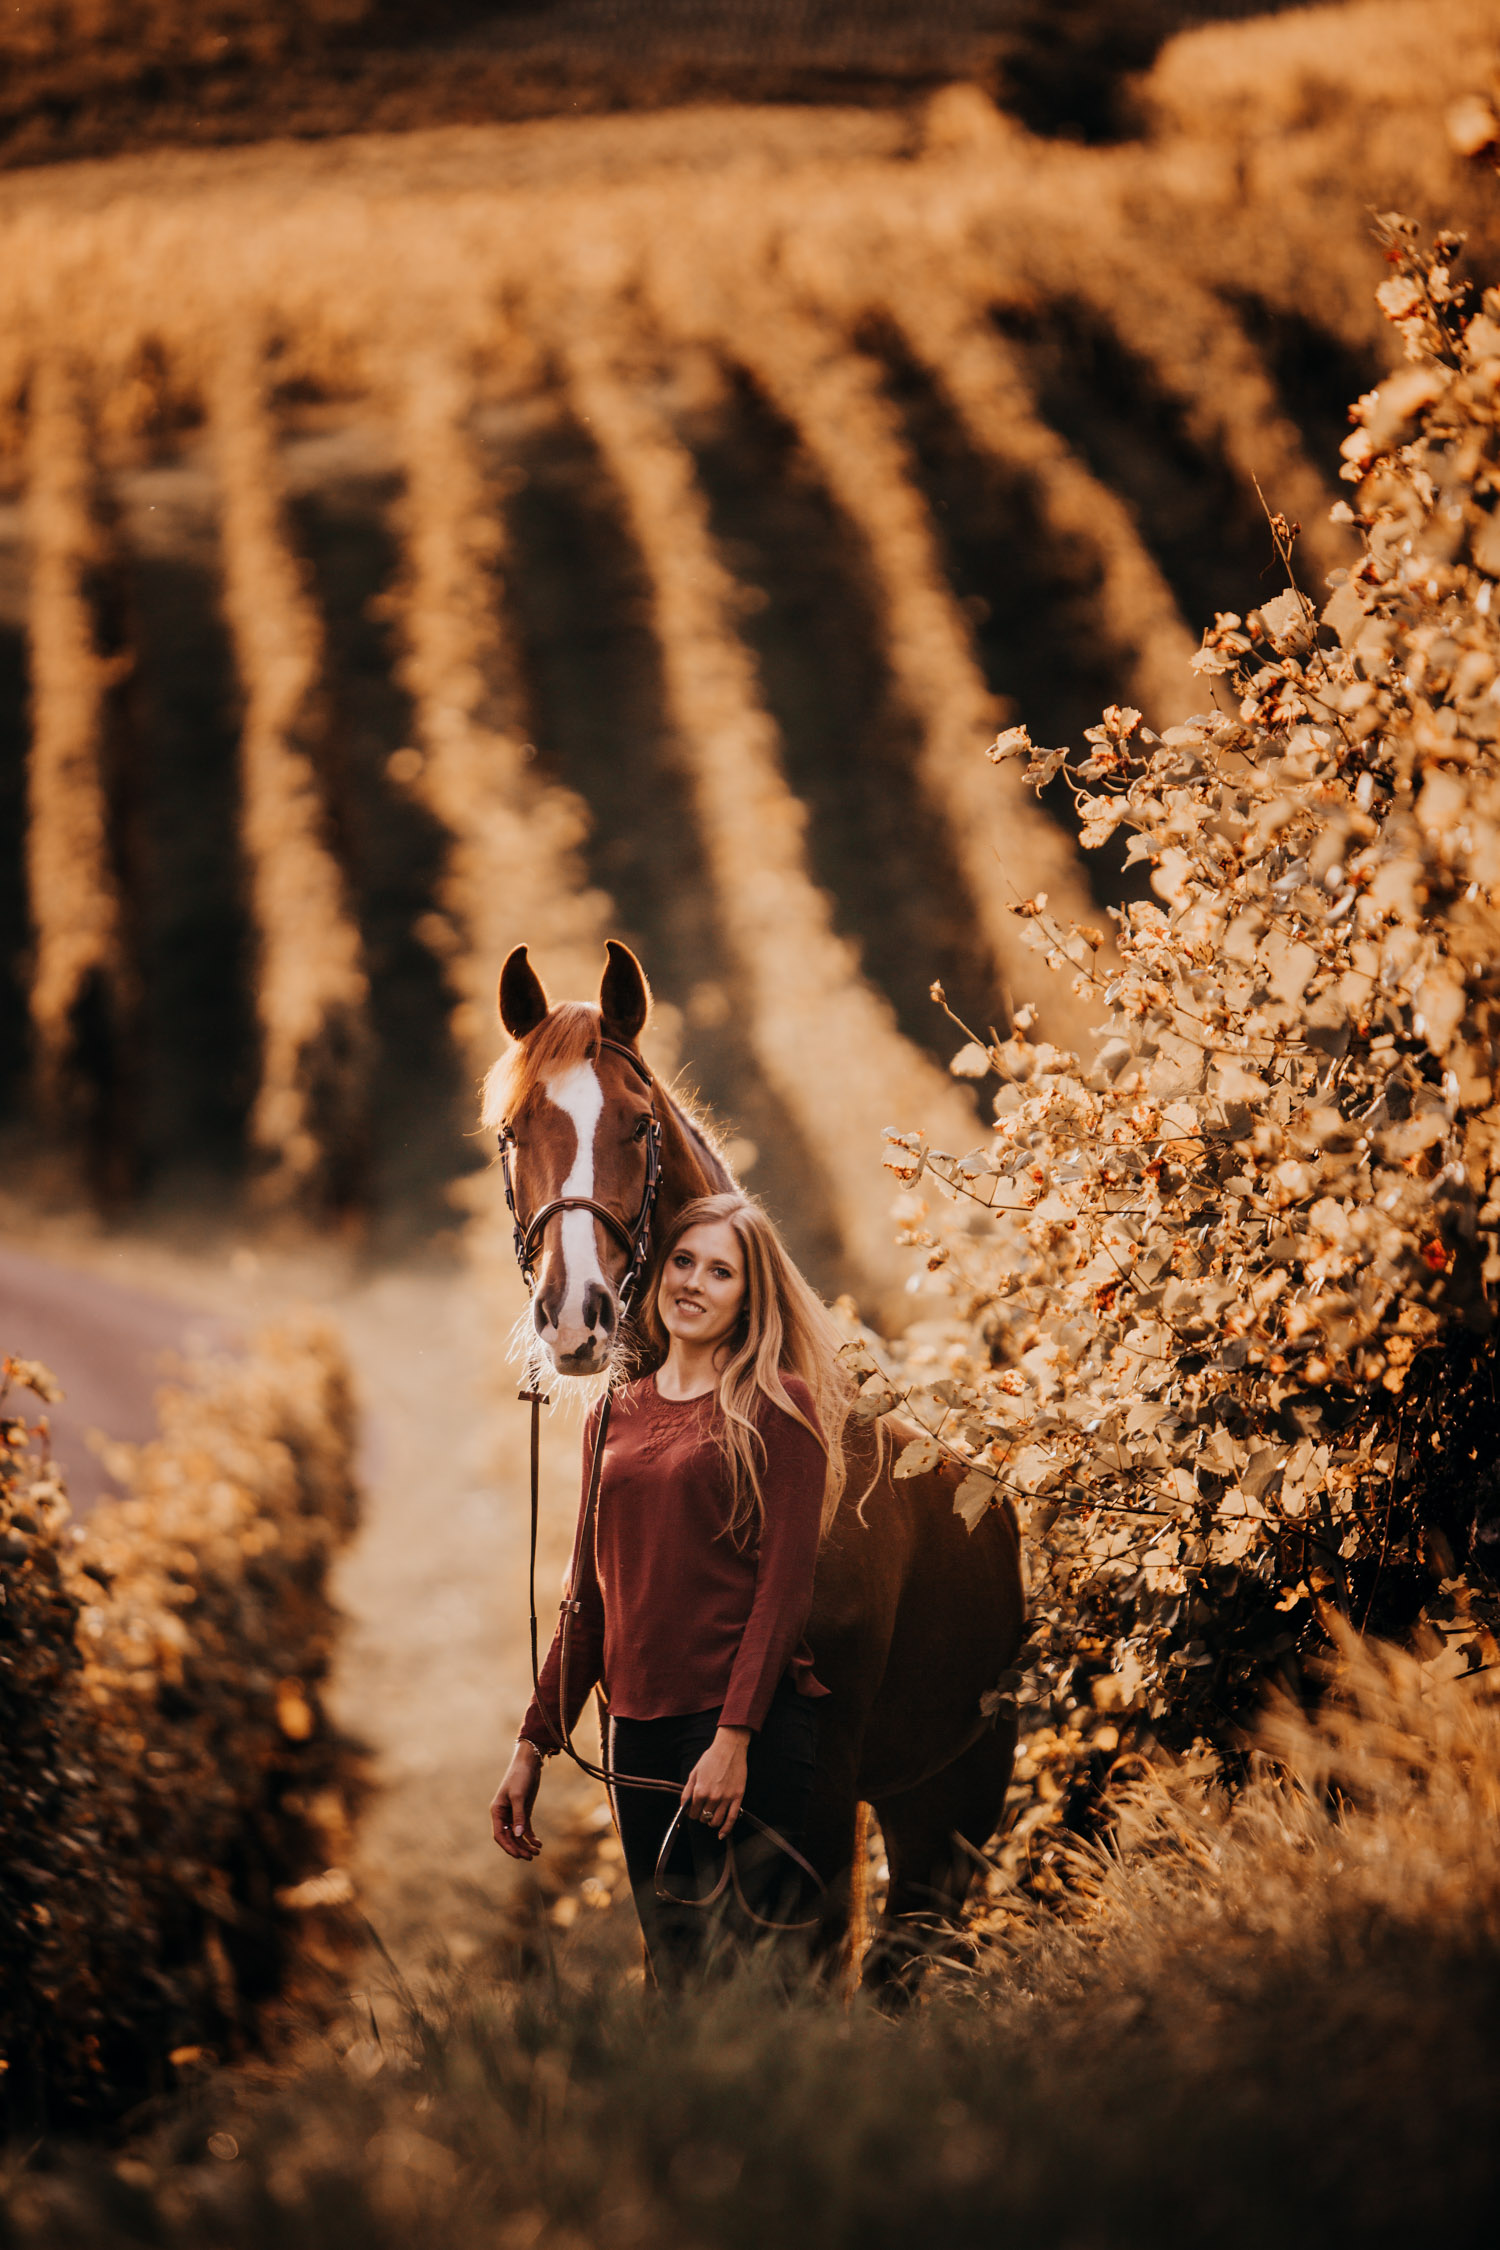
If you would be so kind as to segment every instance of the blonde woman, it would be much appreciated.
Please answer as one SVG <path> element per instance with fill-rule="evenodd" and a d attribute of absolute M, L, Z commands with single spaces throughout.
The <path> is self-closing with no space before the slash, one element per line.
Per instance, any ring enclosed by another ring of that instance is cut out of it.
<path fill-rule="evenodd" d="M 531 1821 L 544 1758 L 558 1747 L 597 1682 L 608 1696 L 615 1813 L 649 1956 L 658 1977 L 679 1975 L 702 1960 L 712 1936 L 781 1928 L 810 1912 L 799 1853 L 813 1785 L 823 1689 L 804 1637 L 821 1534 L 840 1498 L 849 1391 L 831 1318 L 789 1260 L 768 1217 L 751 1198 L 729 1191 L 686 1204 L 664 1243 L 645 1304 L 646 1372 L 617 1393 L 607 1437 L 589 1551 L 576 1555 L 564 1712 L 561 1708 L 562 1624 L 551 1646 L 509 1767 L 490 1808 L 495 1841 L 513 1858 L 530 1861 L 541 1848 Z M 673 1784 L 671 1791 L 630 1786 L 629 1776 Z M 658 1859 L 677 1815 L 679 1829 L 658 1876 Z M 584 1440 L 585 1470 L 591 1460 L 597 1411 Z"/>

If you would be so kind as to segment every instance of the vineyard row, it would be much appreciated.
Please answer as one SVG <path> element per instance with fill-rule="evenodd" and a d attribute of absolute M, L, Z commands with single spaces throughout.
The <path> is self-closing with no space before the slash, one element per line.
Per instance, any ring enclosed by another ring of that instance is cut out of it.
<path fill-rule="evenodd" d="M 1345 361 L 1370 345 L 1357 174 L 1317 203 L 1259 172 L 1245 210 L 1244 153 L 1179 136 L 1174 154 L 1062 149 L 1030 141 L 967 89 L 934 103 L 924 147 L 903 159 L 766 157 L 594 183 L 491 188 L 411 156 L 382 172 L 364 155 L 202 171 L 198 193 L 119 181 L 103 202 L 72 185 L 0 204 L 0 403 L 24 503 L 31 728 L 25 799 L 30 1031 L 39 1103 L 60 1134 L 89 1114 L 104 1171 L 127 1156 L 110 1119 L 110 1080 L 134 1050 L 142 990 L 125 856 L 116 821 L 134 656 L 117 600 L 111 476 L 195 425 L 212 468 L 219 593 L 241 695 L 237 812 L 253 937 L 258 1080 L 248 1120 L 266 1199 L 317 1208 L 341 1201 L 370 1098 L 372 975 L 328 791 L 326 627 L 294 525 L 278 420 L 288 400 L 319 395 L 382 427 L 394 466 L 398 561 L 385 600 L 412 734 L 390 771 L 442 844 L 430 938 L 444 965 L 458 1050 L 475 1077 L 492 1056 L 494 964 L 525 937 L 559 991 L 590 988 L 603 935 L 623 919 L 588 864 L 590 808 L 534 747 L 517 642 L 512 514 L 483 455 L 484 417 L 543 399 L 585 431 L 633 552 L 683 804 L 637 807 L 694 830 L 745 1038 L 771 1095 L 824 1177 L 831 1216 L 855 1272 L 881 1273 L 888 1225 L 850 1151 L 886 1121 L 919 1121 L 946 1142 L 973 1136 L 967 1100 L 907 1036 L 834 917 L 750 626 L 754 597 L 716 523 L 693 428 L 739 383 L 782 423 L 858 551 L 892 695 L 910 716 L 915 783 L 961 892 L 987 988 L 1071 1040 L 1093 1011 L 1016 944 L 1012 907 L 1039 889 L 1066 918 L 1094 907 L 1069 836 L 982 747 L 1005 717 L 953 569 L 890 364 L 927 386 L 966 447 L 1026 497 L 1014 533 L 1072 558 L 1084 631 L 1110 654 L 1117 691 L 1162 725 L 1201 705 L 1181 580 L 1131 486 L 1091 444 L 1109 400 L 1069 434 L 1029 335 L 1048 313 L 1100 337 L 1240 500 L 1257 486 L 1303 525 L 1302 559 L 1314 585 L 1344 550 L 1252 308 L 1317 325 Z M 857 741 L 827 751 L 850 798 L 867 786 Z M 1388 169 L 1396 142 L 1365 136 Z"/>

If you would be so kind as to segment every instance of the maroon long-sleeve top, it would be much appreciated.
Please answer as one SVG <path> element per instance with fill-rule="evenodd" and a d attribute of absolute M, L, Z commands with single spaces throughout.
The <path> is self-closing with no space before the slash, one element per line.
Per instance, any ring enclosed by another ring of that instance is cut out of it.
<path fill-rule="evenodd" d="M 679 1402 L 663 1397 L 650 1376 L 617 1394 L 607 1437 L 590 1551 L 577 1557 L 567 1683 L 570 1728 L 595 1684 L 603 1681 L 614 1716 L 647 1719 L 720 1708 L 720 1725 L 759 1729 L 780 1680 L 790 1671 L 800 1693 L 823 1696 L 804 1638 L 812 1597 L 826 1469 L 822 1443 L 782 1409 L 763 1398 L 756 1419 L 766 1453 L 760 1469 L 765 1521 L 758 1540 L 738 1545 L 727 1529 L 731 1503 L 730 1473 L 718 1440 L 716 1392 Z M 558 1747 L 561 1622 L 520 1734 L 544 1751 Z M 816 1427 L 812 1395 L 798 1377 L 786 1375 L 786 1392 Z M 595 1409 L 583 1446 L 586 1478 L 598 1416 Z"/>

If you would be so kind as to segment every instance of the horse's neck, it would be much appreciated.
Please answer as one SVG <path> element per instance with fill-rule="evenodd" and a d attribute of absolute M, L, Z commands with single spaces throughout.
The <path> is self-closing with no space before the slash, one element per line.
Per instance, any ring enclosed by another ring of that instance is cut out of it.
<path fill-rule="evenodd" d="M 655 1228 L 658 1239 L 671 1226 L 680 1210 L 689 1202 L 716 1191 L 719 1184 L 707 1171 L 699 1144 L 673 1103 L 665 1102 L 661 1106 L 663 1135 L 661 1179 Z"/>

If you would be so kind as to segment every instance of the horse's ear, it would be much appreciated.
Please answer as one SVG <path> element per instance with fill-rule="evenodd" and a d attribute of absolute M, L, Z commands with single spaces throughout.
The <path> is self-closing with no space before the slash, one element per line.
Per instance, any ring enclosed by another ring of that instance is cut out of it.
<path fill-rule="evenodd" d="M 529 962 L 526 944 L 516 946 L 504 962 L 499 982 L 498 997 L 499 1014 L 504 1027 L 515 1040 L 522 1040 L 544 1020 L 549 1011 L 548 998 L 539 978 Z"/>
<path fill-rule="evenodd" d="M 647 1022 L 651 1007 L 650 988 L 640 963 L 627 946 L 610 939 L 607 943 L 607 962 L 600 990 L 600 1006 L 605 1034 L 627 1045 L 634 1043 Z"/>

